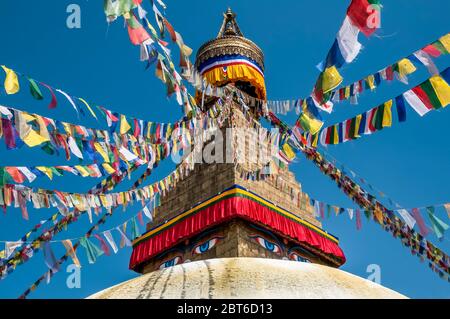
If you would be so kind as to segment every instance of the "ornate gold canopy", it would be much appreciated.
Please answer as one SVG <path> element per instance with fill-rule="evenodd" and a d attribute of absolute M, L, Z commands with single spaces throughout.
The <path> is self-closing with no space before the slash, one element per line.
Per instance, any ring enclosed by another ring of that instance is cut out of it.
<path fill-rule="evenodd" d="M 231 82 L 236 83 L 247 83 L 255 88 L 254 93 L 257 97 L 265 99 L 266 96 L 264 80 L 264 56 L 262 50 L 252 41 L 244 37 L 236 21 L 236 14 L 229 9 L 224 14 L 224 19 L 219 32 L 216 38 L 207 42 L 201 46 L 197 53 L 195 65 L 197 69 L 211 84 L 220 85 Z"/>

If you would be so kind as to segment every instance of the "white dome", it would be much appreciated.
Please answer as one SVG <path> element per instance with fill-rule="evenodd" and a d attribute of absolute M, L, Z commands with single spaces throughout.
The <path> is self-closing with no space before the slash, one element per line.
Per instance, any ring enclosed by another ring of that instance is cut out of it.
<path fill-rule="evenodd" d="M 182 264 L 149 273 L 104 290 L 88 297 L 94 299 L 148 299 L 152 298 L 193 299 L 207 298 L 280 299 L 299 298 L 311 299 L 352 298 L 407 298 L 394 291 L 367 280 L 338 269 L 316 264 L 282 260 L 258 258 L 218 258 Z"/>

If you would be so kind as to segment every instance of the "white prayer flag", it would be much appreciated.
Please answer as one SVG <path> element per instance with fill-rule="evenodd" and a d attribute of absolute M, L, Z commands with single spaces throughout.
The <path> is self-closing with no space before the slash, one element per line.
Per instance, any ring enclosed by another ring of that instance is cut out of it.
<path fill-rule="evenodd" d="M 360 51 L 362 46 L 358 41 L 358 37 L 359 31 L 358 27 L 353 24 L 348 16 L 347 16 L 344 21 L 342 26 L 338 33 L 337 38 L 338 45 L 342 55 L 346 63 L 351 63 L 356 57 Z"/>
<path fill-rule="evenodd" d="M 117 254 L 118 249 L 114 240 L 110 231 L 106 231 L 102 233 L 106 239 L 113 250 L 115 254 L 116 252 Z"/>
<path fill-rule="evenodd" d="M 409 213 L 407 210 L 403 209 L 396 210 L 401 216 L 407 225 L 408 225 L 412 230 L 414 226 L 416 222 L 416 221 Z"/>
<path fill-rule="evenodd" d="M 421 116 L 422 116 L 431 111 L 420 99 L 412 90 L 408 90 L 408 91 L 403 94 L 403 95 L 405 99 L 416 112 Z"/>

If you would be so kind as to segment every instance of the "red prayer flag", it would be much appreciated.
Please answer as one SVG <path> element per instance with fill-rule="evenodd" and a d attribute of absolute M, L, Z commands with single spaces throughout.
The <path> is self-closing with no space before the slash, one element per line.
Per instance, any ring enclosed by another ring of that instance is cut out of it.
<path fill-rule="evenodd" d="M 412 214 L 416 222 L 419 227 L 419 231 L 422 236 L 424 237 L 428 235 L 430 231 L 426 225 L 420 213 L 419 209 L 415 208 L 412 209 Z"/>
<path fill-rule="evenodd" d="M 379 13 L 374 6 L 373 6 L 366 0 L 353 0 L 347 10 L 347 15 L 355 26 L 368 37 L 379 27 Z"/>
<path fill-rule="evenodd" d="M 412 89 L 412 90 L 419 98 L 429 110 L 434 108 L 433 105 L 425 92 L 420 86 L 417 86 Z"/>
<path fill-rule="evenodd" d="M 422 49 L 424 51 L 433 57 L 439 57 L 441 54 L 441 52 L 436 48 L 434 46 L 430 44 L 431 45 L 428 45 Z"/>
<path fill-rule="evenodd" d="M 51 95 L 51 101 L 49 105 L 48 104 L 48 108 L 52 109 L 57 107 L 57 101 L 56 96 L 52 88 L 48 85 L 44 83 L 40 82 L 38 83 L 44 86 L 50 91 Z"/>
<path fill-rule="evenodd" d="M 25 179 L 22 173 L 15 167 L 5 167 L 6 170 L 16 183 L 22 183 L 26 180 Z"/>

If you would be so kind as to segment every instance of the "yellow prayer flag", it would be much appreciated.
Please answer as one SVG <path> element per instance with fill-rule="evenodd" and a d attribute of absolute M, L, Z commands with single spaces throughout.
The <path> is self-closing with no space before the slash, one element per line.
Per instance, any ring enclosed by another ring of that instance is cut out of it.
<path fill-rule="evenodd" d="M 442 106 L 442 107 L 446 107 L 450 102 L 450 87 L 449 85 L 443 78 L 438 75 L 435 75 L 429 79 L 430 82 Z"/>
<path fill-rule="evenodd" d="M 362 116 L 362 114 L 358 114 L 356 117 L 355 126 L 354 136 L 356 137 L 360 137 L 359 132 Z"/>
<path fill-rule="evenodd" d="M 39 135 L 46 141 L 50 141 L 50 136 L 46 125 L 42 117 L 38 116 L 37 115 L 36 119 L 39 126 Z"/>
<path fill-rule="evenodd" d="M 26 136 L 25 135 L 22 139 L 26 145 L 27 144 L 30 147 L 34 147 L 43 143 L 49 141 L 49 139 L 42 136 L 38 133 L 32 129 L 31 129 Z"/>
<path fill-rule="evenodd" d="M 79 165 L 75 165 L 75 169 L 77 169 L 80 173 L 82 177 L 86 177 L 91 175 L 89 173 L 83 166 Z"/>
<path fill-rule="evenodd" d="M 382 121 L 382 127 L 390 127 L 392 124 L 392 109 L 393 100 L 390 100 L 384 104 L 384 109 Z"/>
<path fill-rule="evenodd" d="M 350 92 L 351 94 L 350 90 L 350 86 L 346 86 L 344 91 L 344 95 L 345 99 L 348 99 L 350 96 Z"/>
<path fill-rule="evenodd" d="M 375 84 L 375 80 L 374 75 L 369 75 L 366 79 L 366 81 L 370 89 L 370 90 L 374 90 L 376 88 Z"/>
<path fill-rule="evenodd" d="M 321 84 L 321 88 L 324 94 L 334 89 L 342 83 L 343 79 L 342 77 L 335 66 L 332 66 L 325 69 L 322 74 Z"/>
<path fill-rule="evenodd" d="M 7 94 L 16 94 L 20 89 L 20 87 L 17 75 L 13 70 L 6 67 L 7 66 L 2 65 L 1 67 L 2 67 L 6 74 L 6 77 L 4 83 L 4 87 Z"/>
<path fill-rule="evenodd" d="M 334 125 L 333 133 L 334 131 L 333 140 L 333 144 L 339 144 L 339 129 L 337 124 Z"/>
<path fill-rule="evenodd" d="M 109 163 L 110 161 L 110 160 L 107 153 L 105 151 L 99 142 L 94 142 L 94 147 L 97 152 L 101 155 L 105 162 Z"/>
<path fill-rule="evenodd" d="M 416 71 L 416 68 L 409 59 L 405 58 L 404 58 L 398 62 L 398 68 L 399 76 L 402 77 L 403 77 Z"/>
<path fill-rule="evenodd" d="M 121 115 L 120 118 L 120 134 L 126 134 L 131 128 L 130 124 L 127 121 L 125 115 Z"/>
<path fill-rule="evenodd" d="M 450 53 L 450 33 L 447 34 L 439 39 L 439 40 L 445 48 L 447 51 L 448 52 Z"/>
<path fill-rule="evenodd" d="M 316 148 L 318 144 L 319 134 L 314 134 L 312 137 L 312 139 L 311 146 Z"/>
<path fill-rule="evenodd" d="M 295 154 L 290 145 L 286 143 L 284 143 L 282 147 L 285 154 L 290 160 L 294 159 L 295 155 Z"/>
<path fill-rule="evenodd" d="M 323 122 L 317 119 L 316 119 L 305 112 L 303 112 L 299 119 L 299 121 L 301 124 L 303 129 L 310 132 L 311 134 L 315 134 L 319 132 L 319 131 L 323 125 Z"/>
<path fill-rule="evenodd" d="M 36 170 L 37 169 L 42 172 L 46 175 L 47 175 L 50 180 L 52 180 L 53 175 L 53 171 L 49 168 L 44 166 L 36 166 Z"/>
<path fill-rule="evenodd" d="M 106 163 L 102 163 L 102 167 L 106 170 L 108 174 L 112 174 L 116 172 L 115 171 L 114 169 L 110 164 Z"/>
<path fill-rule="evenodd" d="M 86 101 L 82 98 L 78 98 L 80 101 L 84 103 L 90 112 L 93 117 L 98 120 L 96 115 L 92 109 Z"/>
<path fill-rule="evenodd" d="M 377 206 L 376 206 L 374 211 L 374 215 L 377 222 L 378 221 L 379 224 L 383 224 L 383 215 L 381 209 Z"/>

